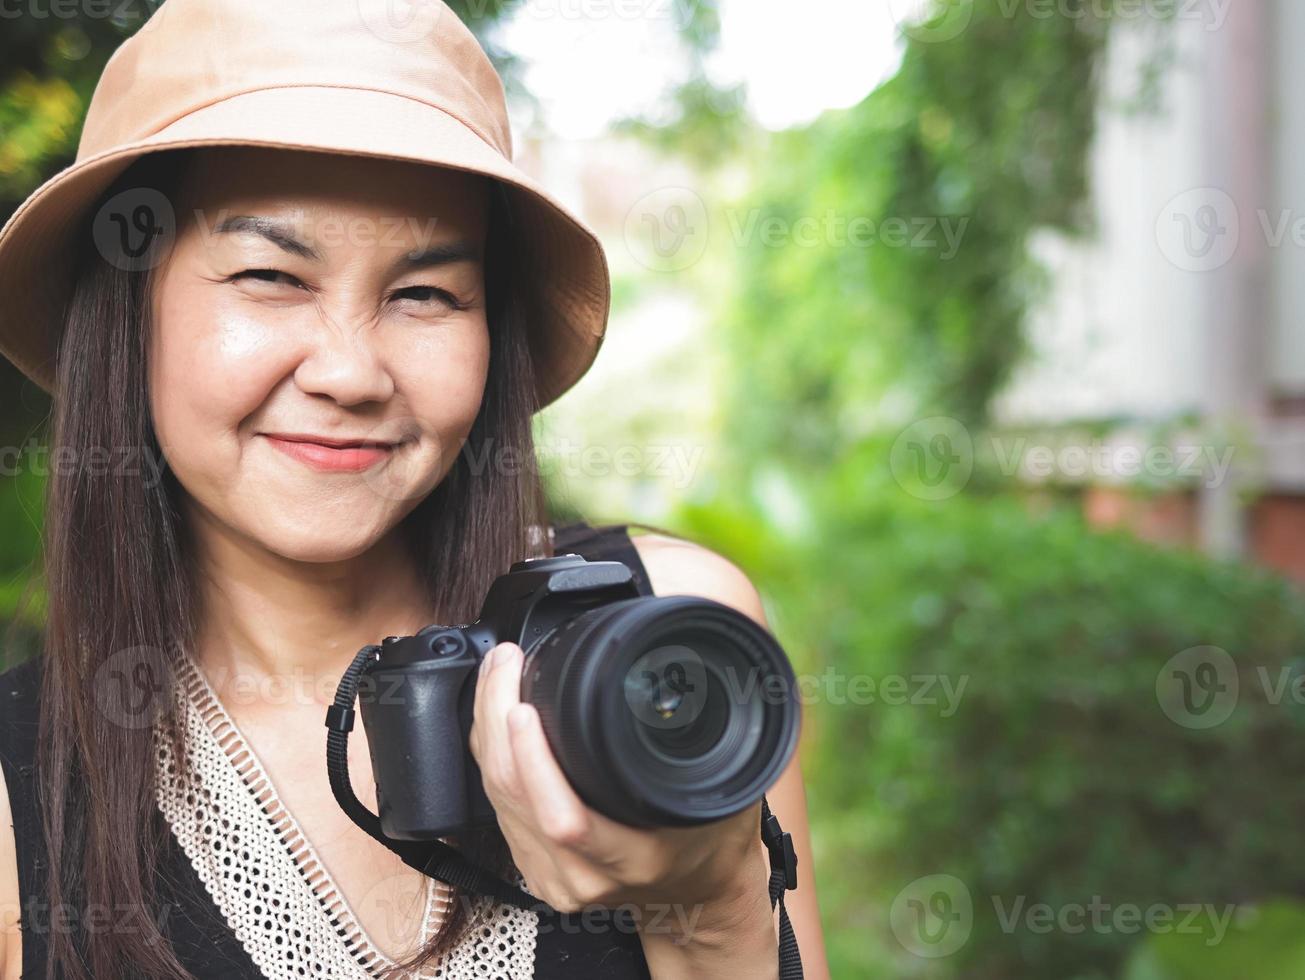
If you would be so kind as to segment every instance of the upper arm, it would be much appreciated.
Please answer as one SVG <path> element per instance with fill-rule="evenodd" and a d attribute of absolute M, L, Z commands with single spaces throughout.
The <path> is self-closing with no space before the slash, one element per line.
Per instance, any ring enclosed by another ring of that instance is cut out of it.
<path fill-rule="evenodd" d="M 647 572 L 653 591 L 658 595 L 698 595 L 729 605 L 769 629 L 761 595 L 745 573 L 722 555 L 689 541 L 655 534 L 640 534 L 630 537 Z M 787 893 L 784 900 L 800 947 L 805 975 L 810 980 L 828 980 L 829 974 L 818 907 L 806 797 L 799 756 L 797 752 L 765 796 L 784 829 L 791 834 L 798 859 L 798 890 Z"/>
<path fill-rule="evenodd" d="M 16 849 L 16 839 L 6 778 L 0 765 L 0 977 L 4 980 L 20 980 L 22 945 L 19 923 L 21 904 Z"/>

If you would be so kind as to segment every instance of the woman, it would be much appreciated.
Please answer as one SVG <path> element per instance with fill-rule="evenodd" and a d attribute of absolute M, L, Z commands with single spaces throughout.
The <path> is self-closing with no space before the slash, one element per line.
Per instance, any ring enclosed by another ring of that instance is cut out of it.
<path fill-rule="evenodd" d="M 359 647 L 434 622 L 470 621 L 490 582 L 514 560 L 562 547 L 592 557 L 623 556 L 655 594 L 693 593 L 722 601 L 765 623 L 756 589 L 721 555 L 665 535 L 550 528 L 532 459 L 530 415 L 578 380 L 599 348 L 609 295 L 602 252 L 586 228 L 512 166 L 500 83 L 473 37 L 441 6 L 430 23 L 388 21 L 385 2 L 171 0 L 106 66 L 85 124 L 78 163 L 37 191 L 0 236 L 1 347 L 26 373 L 56 393 L 47 546 L 48 624 L 44 657 L 0 676 L 2 792 L 0 902 L 8 912 L 0 944 L 3 977 L 551 976 L 758 977 L 777 975 L 776 931 L 757 807 L 705 827 L 646 831 L 618 825 L 583 805 L 559 770 L 531 705 L 519 703 L 520 647 L 502 643 L 483 666 L 470 741 L 499 825 L 464 847 L 561 911 L 627 904 L 641 910 L 635 935 L 599 924 L 577 936 L 543 931 L 531 915 L 456 894 L 414 871 L 349 821 L 333 800 L 325 773 L 323 711 Z M 825 976 L 801 776 L 794 760 L 767 798 L 798 849 L 801 885 L 788 904 L 809 977 Z M 376 805 L 364 730 L 353 731 L 350 773 L 363 801 Z"/>

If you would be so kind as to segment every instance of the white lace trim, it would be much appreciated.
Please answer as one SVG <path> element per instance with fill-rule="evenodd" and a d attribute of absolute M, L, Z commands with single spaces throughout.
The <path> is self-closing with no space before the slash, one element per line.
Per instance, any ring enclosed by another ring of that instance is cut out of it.
<path fill-rule="evenodd" d="M 183 655 L 179 669 L 176 702 L 192 765 L 193 789 L 176 766 L 167 739 L 156 737 L 158 804 L 182 848 L 236 937 L 267 980 L 302 980 L 305 976 L 373 980 L 395 962 L 370 941 L 345 897 L 299 825 L 281 801 L 269 776 L 195 663 Z M 499 904 L 485 921 L 436 963 L 424 967 L 415 975 L 423 980 L 528 980 L 533 974 L 538 921 L 536 914 Z M 449 908 L 448 886 L 428 878 L 420 943 L 433 937 Z"/>

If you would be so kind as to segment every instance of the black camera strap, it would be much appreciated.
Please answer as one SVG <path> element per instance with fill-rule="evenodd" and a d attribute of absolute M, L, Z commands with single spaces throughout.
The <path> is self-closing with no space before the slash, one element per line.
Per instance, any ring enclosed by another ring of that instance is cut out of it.
<path fill-rule="evenodd" d="M 378 658 L 381 647 L 372 644 L 360 650 L 339 683 L 333 703 L 326 712 L 328 776 L 336 801 L 354 823 L 417 871 L 470 893 L 483 895 L 502 903 L 543 916 L 556 916 L 560 914 L 546 903 L 472 863 L 455 848 L 441 840 L 407 841 L 391 838 L 383 832 L 379 817 L 370 811 L 354 794 L 348 770 L 347 753 L 348 735 L 354 725 L 358 683 L 364 666 Z M 779 906 L 779 942 L 780 980 L 802 980 L 803 972 L 797 940 L 784 904 L 784 893 L 797 887 L 797 859 L 790 834 L 783 831 L 763 795 L 762 805 L 761 836 L 769 854 L 771 870 L 768 886 L 771 907 Z"/>

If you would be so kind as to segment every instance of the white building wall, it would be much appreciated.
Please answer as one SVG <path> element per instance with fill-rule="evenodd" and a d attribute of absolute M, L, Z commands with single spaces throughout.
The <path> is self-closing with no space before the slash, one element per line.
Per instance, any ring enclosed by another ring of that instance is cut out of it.
<path fill-rule="evenodd" d="M 1123 416 L 1156 420 L 1201 407 L 1208 359 L 1209 314 L 1200 262 L 1185 261 L 1183 250 L 1174 253 L 1172 233 L 1183 230 L 1175 211 L 1190 210 L 1207 179 L 1203 155 L 1207 117 L 1203 83 L 1209 39 L 1205 26 L 1193 20 L 1166 25 L 1130 24 L 1117 31 L 1112 42 L 1092 164 L 1097 234 L 1093 240 L 1071 241 L 1048 233 L 1035 249 L 1053 276 L 1052 292 L 1030 323 L 1031 355 L 997 403 L 997 418 L 1009 423 L 1050 422 Z M 1139 111 L 1132 105 L 1138 92 L 1141 66 L 1162 41 L 1159 30 L 1172 30 L 1177 60 L 1165 75 L 1158 111 Z"/>
<path fill-rule="evenodd" d="M 1270 227 L 1290 229 L 1280 245 L 1272 250 L 1272 312 L 1270 381 L 1278 394 L 1305 395 L 1305 59 L 1300 56 L 1305 35 L 1305 4 L 1297 0 L 1278 0 L 1274 5 L 1274 42 L 1276 46 L 1274 72 L 1275 99 L 1274 108 L 1273 184 L 1275 212 Z"/>

